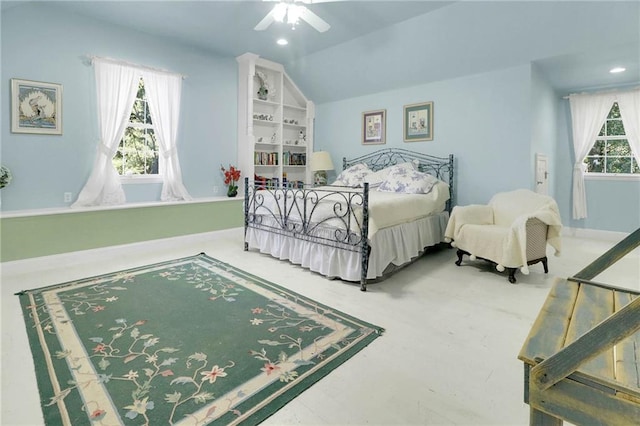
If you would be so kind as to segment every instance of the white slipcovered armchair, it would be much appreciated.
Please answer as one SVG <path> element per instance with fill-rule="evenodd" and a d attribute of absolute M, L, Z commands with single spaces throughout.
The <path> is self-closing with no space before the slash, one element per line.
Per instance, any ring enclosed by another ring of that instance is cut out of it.
<path fill-rule="evenodd" d="M 555 249 L 556 256 L 560 254 L 561 244 L 560 232 L 562 226 L 557 204 L 553 198 L 524 189 L 495 194 L 487 205 L 455 206 L 445 231 L 445 240 L 458 249 L 456 265 L 460 266 L 464 254 L 469 255 L 471 260 L 479 258 L 495 263 L 498 271 L 509 270 L 509 282 L 515 283 L 515 272 L 519 268 L 524 275 L 529 273 L 528 266 L 542 261 L 545 273 L 548 272 L 546 249 L 547 243 Z"/>

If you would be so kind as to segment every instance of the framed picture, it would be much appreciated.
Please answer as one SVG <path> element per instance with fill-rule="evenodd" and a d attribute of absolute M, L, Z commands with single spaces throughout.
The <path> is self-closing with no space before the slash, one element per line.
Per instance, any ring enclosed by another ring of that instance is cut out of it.
<path fill-rule="evenodd" d="M 362 144 L 367 145 L 382 144 L 386 144 L 386 110 L 373 111 L 363 112 L 362 116 Z"/>
<path fill-rule="evenodd" d="M 19 133 L 62 135 L 62 85 L 58 84 L 16 79 L 11 79 L 11 113 L 12 117 L 11 132 Z"/>
<path fill-rule="evenodd" d="M 403 121 L 404 135 L 404 142 L 425 141 L 429 141 L 433 140 L 433 102 L 422 103 L 406 105 L 404 107 Z"/>

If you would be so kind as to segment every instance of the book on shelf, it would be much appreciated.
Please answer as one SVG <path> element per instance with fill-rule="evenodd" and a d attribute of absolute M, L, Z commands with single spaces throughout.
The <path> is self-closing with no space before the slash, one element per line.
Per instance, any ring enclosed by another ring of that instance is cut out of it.
<path fill-rule="evenodd" d="M 254 152 L 254 165 L 278 165 L 278 152 Z"/>
<path fill-rule="evenodd" d="M 302 166 L 306 165 L 306 153 L 293 153 L 289 151 L 285 151 L 287 152 L 283 152 L 283 165 L 293 165 Z"/>

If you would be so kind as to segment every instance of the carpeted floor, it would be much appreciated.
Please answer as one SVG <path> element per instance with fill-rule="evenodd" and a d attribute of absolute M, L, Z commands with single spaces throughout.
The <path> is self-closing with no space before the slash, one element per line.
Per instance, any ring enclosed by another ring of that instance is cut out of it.
<path fill-rule="evenodd" d="M 257 424 L 381 335 L 383 329 L 364 322 L 213 258 L 201 254 L 20 293 L 35 365 L 44 416 L 46 424 L 145 424 Z"/>

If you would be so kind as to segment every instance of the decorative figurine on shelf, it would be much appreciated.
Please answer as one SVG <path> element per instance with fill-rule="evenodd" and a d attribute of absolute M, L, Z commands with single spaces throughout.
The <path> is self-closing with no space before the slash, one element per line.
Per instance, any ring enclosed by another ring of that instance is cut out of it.
<path fill-rule="evenodd" d="M 271 88 L 267 80 L 267 76 L 261 71 L 256 71 L 256 77 L 258 78 L 260 86 L 257 93 L 258 99 L 263 100 L 267 100 L 269 95 L 273 96 L 276 93 Z"/>
<path fill-rule="evenodd" d="M 299 132 L 299 137 L 300 143 L 302 143 L 306 141 L 306 137 L 303 131 L 301 129 Z"/>
<path fill-rule="evenodd" d="M 237 183 L 241 176 L 241 171 L 233 166 L 230 165 L 229 170 L 227 170 L 221 165 L 221 170 L 224 174 L 225 178 L 223 183 L 228 186 L 227 195 L 229 197 L 234 197 L 237 195 L 238 187 Z"/>
<path fill-rule="evenodd" d="M 268 93 L 268 89 L 263 86 L 261 86 L 258 91 L 257 94 L 259 99 L 262 100 L 267 100 Z"/>
<path fill-rule="evenodd" d="M 275 131 L 271 137 L 271 143 L 276 143 L 276 136 L 277 138 Z"/>

